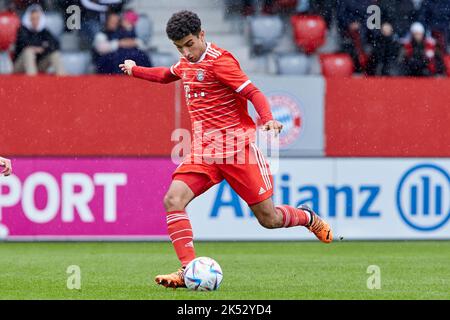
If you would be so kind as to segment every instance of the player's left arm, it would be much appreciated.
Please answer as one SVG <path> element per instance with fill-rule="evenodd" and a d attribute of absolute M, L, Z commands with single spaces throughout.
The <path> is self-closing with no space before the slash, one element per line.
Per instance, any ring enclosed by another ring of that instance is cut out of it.
<path fill-rule="evenodd" d="M 0 158 L 0 170 L 3 166 L 3 170 L 0 171 L 0 175 L 9 176 L 12 172 L 12 168 L 11 161 L 8 159 L 1 157 Z"/>
<path fill-rule="evenodd" d="M 269 103 L 267 99 L 264 95 L 256 86 L 252 84 L 247 75 L 243 72 L 235 58 L 230 53 L 225 53 L 214 62 L 214 71 L 217 79 L 224 84 L 250 101 L 251 101 L 263 124 L 263 130 L 273 130 L 278 133 L 282 130 L 283 125 L 273 118 Z"/>

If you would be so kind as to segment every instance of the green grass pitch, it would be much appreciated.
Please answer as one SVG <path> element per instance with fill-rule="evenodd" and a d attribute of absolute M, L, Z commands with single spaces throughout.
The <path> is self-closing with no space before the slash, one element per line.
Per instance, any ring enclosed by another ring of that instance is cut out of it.
<path fill-rule="evenodd" d="M 219 261 L 224 273 L 224 281 L 217 292 L 192 292 L 185 289 L 166 289 L 155 284 L 152 280 L 156 274 L 175 271 L 179 265 L 170 242 L 164 242 L 46 243 L 0 243 L 0 299 L 450 299 L 450 241 L 344 242 L 327 245 L 317 242 L 196 242 L 196 251 L 199 256 L 209 256 Z M 67 267 L 75 264 L 81 268 L 81 290 L 71 290 L 67 289 Z M 381 272 L 381 289 L 367 289 L 367 279 L 372 275 L 366 272 L 369 265 L 378 265 Z"/>

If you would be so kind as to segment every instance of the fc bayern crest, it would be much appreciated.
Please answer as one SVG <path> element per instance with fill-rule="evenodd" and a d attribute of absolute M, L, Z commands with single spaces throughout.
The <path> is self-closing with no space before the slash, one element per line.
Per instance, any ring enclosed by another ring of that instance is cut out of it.
<path fill-rule="evenodd" d="M 197 73 L 196 77 L 198 81 L 203 81 L 205 77 L 204 71 L 202 70 L 198 70 Z"/>
<path fill-rule="evenodd" d="M 288 94 L 284 93 L 276 93 L 268 96 L 268 100 L 271 106 L 273 117 L 283 125 L 283 128 L 279 138 L 280 148 L 285 148 L 297 140 L 301 133 L 303 128 L 303 122 L 304 118 L 303 113 L 301 110 L 300 104 L 295 98 Z"/>

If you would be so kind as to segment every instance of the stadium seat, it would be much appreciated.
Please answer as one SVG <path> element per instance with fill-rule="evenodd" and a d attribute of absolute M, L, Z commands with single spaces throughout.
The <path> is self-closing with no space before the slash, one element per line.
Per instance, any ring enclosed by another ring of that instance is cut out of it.
<path fill-rule="evenodd" d="M 76 52 L 62 52 L 62 61 L 66 72 L 70 75 L 78 75 L 87 74 L 92 60 L 91 53 L 88 51 L 80 51 Z"/>
<path fill-rule="evenodd" d="M 8 50 L 13 43 L 15 43 L 16 39 L 17 31 L 20 26 L 20 20 L 18 16 L 14 13 L 10 12 L 0 12 L 0 51 L 4 51 Z"/>
<path fill-rule="evenodd" d="M 9 52 L 5 51 L 0 51 L 0 74 L 11 74 L 13 71 L 13 63 L 11 58 Z"/>
<path fill-rule="evenodd" d="M 343 54 L 321 54 L 320 59 L 321 67 L 323 76 L 328 77 L 349 77 L 353 74 L 354 68 L 353 63 L 351 57 L 347 54 L 341 53 Z"/>
<path fill-rule="evenodd" d="M 275 59 L 277 68 L 277 73 L 285 75 L 303 75 L 308 74 L 309 70 L 309 62 L 308 57 L 303 54 L 293 53 L 295 54 L 282 54 L 278 55 Z"/>
<path fill-rule="evenodd" d="M 156 67 L 161 66 L 169 67 L 171 66 L 178 61 L 178 58 L 171 53 L 167 52 L 151 52 L 149 55 L 152 65 Z"/>
<path fill-rule="evenodd" d="M 47 12 L 45 13 L 46 23 L 46 27 L 50 32 L 53 36 L 59 39 L 63 32 L 65 27 L 64 20 L 61 14 L 57 12 Z"/>
<path fill-rule="evenodd" d="M 270 52 L 277 44 L 281 37 L 283 33 L 283 23 L 280 17 L 276 16 L 258 16 L 250 18 L 250 34 L 252 47 L 254 54 L 262 54 Z"/>
<path fill-rule="evenodd" d="M 313 53 L 320 47 L 325 43 L 326 37 L 326 31 L 327 29 L 325 20 L 321 16 L 307 15 L 295 15 L 291 17 L 291 22 L 293 30 L 294 36 L 294 40 L 297 46 L 303 51 L 307 54 Z"/>
<path fill-rule="evenodd" d="M 143 14 L 140 14 L 136 24 L 135 29 L 137 37 L 143 41 L 146 45 L 149 44 L 153 31 L 153 25 L 150 19 L 147 15 Z"/>
<path fill-rule="evenodd" d="M 79 51 L 81 50 L 80 39 L 78 33 L 75 31 L 71 31 L 69 32 L 65 32 L 61 35 L 60 40 L 60 46 L 62 51 Z"/>

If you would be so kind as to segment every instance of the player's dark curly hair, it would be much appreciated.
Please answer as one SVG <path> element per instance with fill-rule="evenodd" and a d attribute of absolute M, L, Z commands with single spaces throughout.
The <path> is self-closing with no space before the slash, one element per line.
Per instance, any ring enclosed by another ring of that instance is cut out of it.
<path fill-rule="evenodd" d="M 191 34 L 198 36 L 201 30 L 201 21 L 196 13 L 187 10 L 183 10 L 176 13 L 172 15 L 167 24 L 166 29 L 167 36 L 173 41 L 177 41 Z"/>

